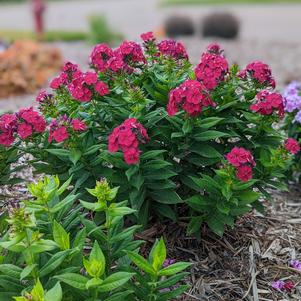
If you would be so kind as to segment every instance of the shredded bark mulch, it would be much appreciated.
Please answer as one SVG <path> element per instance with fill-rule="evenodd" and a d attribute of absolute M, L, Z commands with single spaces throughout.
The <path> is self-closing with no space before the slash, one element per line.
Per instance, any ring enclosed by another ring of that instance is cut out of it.
<path fill-rule="evenodd" d="M 274 202 L 268 205 L 266 215 L 262 215 L 256 212 L 252 212 L 238 220 L 233 230 L 227 230 L 221 239 L 205 227 L 203 230 L 201 240 L 191 237 L 187 237 L 185 230 L 185 223 L 172 224 L 166 225 L 156 224 L 142 233 L 140 237 L 151 243 L 155 238 L 163 234 L 168 244 L 168 257 L 180 261 L 190 261 L 193 265 L 189 275 L 184 281 L 192 287 L 180 300 L 185 301 L 199 300 L 204 301 L 236 301 L 240 300 L 255 301 L 272 301 L 301 300 L 301 272 L 289 266 L 289 262 L 294 259 L 301 260 L 301 188 L 291 186 L 290 193 L 273 192 Z M 291 280 L 295 285 L 294 289 L 290 292 L 277 291 L 271 287 L 272 281 L 279 280 Z"/>

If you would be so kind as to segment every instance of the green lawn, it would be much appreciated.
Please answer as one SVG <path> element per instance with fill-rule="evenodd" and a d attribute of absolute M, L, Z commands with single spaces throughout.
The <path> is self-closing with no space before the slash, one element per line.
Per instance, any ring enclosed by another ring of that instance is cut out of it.
<path fill-rule="evenodd" d="M 175 5 L 196 4 L 245 4 L 268 4 L 281 3 L 285 4 L 292 3 L 301 3 L 301 0 L 162 0 L 163 5 Z"/>
<path fill-rule="evenodd" d="M 70 31 L 49 31 L 45 33 L 44 40 L 49 42 L 58 41 L 75 41 L 86 40 L 88 35 L 88 34 L 84 32 Z M 0 30 L 0 39 L 3 39 L 9 41 L 13 41 L 19 39 L 35 39 L 36 37 L 35 33 L 30 31 L 5 30 Z"/>

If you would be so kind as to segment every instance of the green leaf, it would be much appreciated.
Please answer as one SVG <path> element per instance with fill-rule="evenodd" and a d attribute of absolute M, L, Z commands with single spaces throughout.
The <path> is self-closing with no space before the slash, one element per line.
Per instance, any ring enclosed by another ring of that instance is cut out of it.
<path fill-rule="evenodd" d="M 89 210 L 98 212 L 106 210 L 105 209 L 105 205 L 106 207 L 105 203 L 95 203 L 87 202 L 80 200 L 81 205 L 85 208 Z"/>
<path fill-rule="evenodd" d="M 120 292 L 112 295 L 108 298 L 104 300 L 107 301 L 121 301 L 128 300 L 125 298 L 133 293 L 133 291 L 127 290 L 122 292 Z"/>
<path fill-rule="evenodd" d="M 160 271 L 159 272 L 159 276 L 171 276 L 176 274 L 186 269 L 192 265 L 191 263 L 183 262 L 178 262 L 176 263 L 171 265 L 165 268 Z"/>
<path fill-rule="evenodd" d="M 189 287 L 189 285 L 182 285 L 168 292 L 164 292 L 160 293 L 160 299 L 165 301 L 166 300 L 172 300 L 177 297 L 183 294 Z"/>
<path fill-rule="evenodd" d="M 77 233 L 75 239 L 74 237 L 73 248 L 79 248 L 81 250 L 83 247 L 84 246 L 87 235 L 87 231 L 85 226 L 84 228 L 83 228 L 78 232 Z"/>
<path fill-rule="evenodd" d="M 147 170 L 158 169 L 162 169 L 168 166 L 172 166 L 173 165 L 169 162 L 163 160 L 155 159 L 157 160 L 153 160 L 146 162 L 148 163 L 143 164 L 143 169 Z"/>
<path fill-rule="evenodd" d="M 182 199 L 180 197 L 175 191 L 171 190 L 160 190 L 158 191 L 154 191 L 150 193 L 151 197 L 155 200 L 160 203 L 167 204 L 174 204 L 183 203 Z"/>
<path fill-rule="evenodd" d="M 63 149 L 46 149 L 44 150 L 58 157 L 68 158 L 70 154 L 70 151 Z"/>
<path fill-rule="evenodd" d="M 206 211 L 208 205 L 208 201 L 206 200 L 205 196 L 197 195 L 195 195 L 186 200 L 185 201 L 192 209 L 199 212 L 203 212 Z"/>
<path fill-rule="evenodd" d="M 224 118 L 214 117 L 207 117 L 209 118 L 201 119 L 200 120 L 200 125 L 197 127 L 203 130 L 206 130 L 216 125 L 221 122 L 221 121 L 225 119 Z"/>
<path fill-rule="evenodd" d="M 128 282 L 129 279 L 133 277 L 134 273 L 122 272 L 118 272 L 116 273 L 115 273 L 106 278 L 98 288 L 98 291 L 101 292 L 109 292 L 115 289 L 119 288 L 127 282 Z"/>
<path fill-rule="evenodd" d="M 116 207 L 114 208 L 110 207 L 109 210 L 111 215 L 114 216 L 122 216 L 131 214 L 136 212 L 137 211 L 128 207 Z"/>
<path fill-rule="evenodd" d="M 218 235 L 222 237 L 224 232 L 224 222 L 217 216 L 213 214 L 208 218 L 207 223 L 211 230 L 217 234 Z"/>
<path fill-rule="evenodd" d="M 200 155 L 207 158 L 221 158 L 222 156 L 216 149 L 211 146 L 205 144 L 203 145 L 195 145 L 191 147 L 191 151 Z"/>
<path fill-rule="evenodd" d="M 255 201 L 260 197 L 260 193 L 258 192 L 253 191 L 249 190 L 245 190 L 247 191 L 240 191 L 238 195 L 237 196 L 240 200 L 242 204 L 247 204 L 251 203 Z"/>
<path fill-rule="evenodd" d="M 39 274 L 40 277 L 43 277 L 47 275 L 52 272 L 62 264 L 67 256 L 70 254 L 71 250 L 66 250 L 57 253 L 53 255 L 45 265 L 40 269 Z"/>
<path fill-rule="evenodd" d="M 130 251 L 127 251 L 127 254 L 130 259 L 131 260 L 132 260 L 134 264 L 138 267 L 144 272 L 151 275 L 155 275 L 156 273 L 156 272 L 152 266 L 148 263 L 148 261 L 138 254 L 134 252 Z"/>
<path fill-rule="evenodd" d="M 228 137 L 229 135 L 229 134 L 222 132 L 213 130 L 210 130 L 194 135 L 194 138 L 198 141 L 205 141 L 214 140 L 218 138 L 224 137 Z"/>
<path fill-rule="evenodd" d="M 146 152 L 141 155 L 140 158 L 141 161 L 146 160 L 152 159 L 155 158 L 159 158 L 157 157 L 167 151 L 165 150 L 153 150 Z"/>
<path fill-rule="evenodd" d="M 20 278 L 20 275 L 22 271 L 22 269 L 17 266 L 16 266 L 12 264 L 0 264 L 0 274 L 2 274 L 18 279 Z"/>
<path fill-rule="evenodd" d="M 201 216 L 195 216 L 191 218 L 187 228 L 187 233 L 191 235 L 199 232 L 202 224 L 204 222 L 204 218 Z"/>
<path fill-rule="evenodd" d="M 154 205 L 153 203 L 153 208 L 155 211 L 159 216 L 163 216 L 168 218 L 175 222 L 178 220 L 178 217 L 175 211 L 175 210 L 172 209 L 170 205 L 159 203 L 155 203 Z"/>
<path fill-rule="evenodd" d="M 73 174 L 58 190 L 57 192 L 59 196 L 60 195 L 64 192 L 65 192 L 65 191 L 69 186 L 72 180 L 73 176 Z"/>
<path fill-rule="evenodd" d="M 81 275 L 74 273 L 66 273 L 64 274 L 55 276 L 53 277 L 71 286 L 80 290 L 86 290 L 86 284 L 88 280 L 89 279 Z"/>
<path fill-rule="evenodd" d="M 31 297 L 32 295 L 33 300 L 44 300 L 44 290 L 42 285 L 39 279 L 38 280 L 33 288 L 31 292 Z"/>
<path fill-rule="evenodd" d="M 184 134 L 187 134 L 191 132 L 193 128 L 193 118 L 189 118 L 187 119 L 186 119 L 183 125 L 182 130 Z"/>
<path fill-rule="evenodd" d="M 51 208 L 50 211 L 51 213 L 55 213 L 59 211 L 75 201 L 79 196 L 79 194 L 74 195 L 72 194 L 70 195 L 69 195 L 64 199 Z"/>
<path fill-rule="evenodd" d="M 104 280 L 102 280 L 98 278 L 93 278 L 89 280 L 88 280 L 86 284 L 86 288 L 89 290 L 91 288 L 97 287 L 101 285 L 103 281 Z"/>
<path fill-rule="evenodd" d="M 125 173 L 127 177 L 128 181 L 130 181 L 133 175 L 137 173 L 139 171 L 139 167 L 136 165 L 132 165 Z"/>
<path fill-rule="evenodd" d="M 151 250 L 152 258 L 152 267 L 153 267 L 155 271 L 159 271 L 163 264 L 166 258 L 166 247 L 163 239 L 161 236 L 161 238 L 154 246 L 152 252 Z"/>
<path fill-rule="evenodd" d="M 23 269 L 23 270 L 20 275 L 20 280 L 22 280 L 29 276 L 31 274 L 35 267 L 37 267 L 37 264 L 32 264 L 27 266 Z"/>
<path fill-rule="evenodd" d="M 62 295 L 63 295 L 61 286 L 59 282 L 57 282 L 57 283 L 53 288 L 46 292 L 45 297 L 45 301 L 61 301 L 62 299 Z"/>
<path fill-rule="evenodd" d="M 70 249 L 70 236 L 61 225 L 54 220 L 53 227 L 53 236 L 54 240 L 59 246 L 62 250 L 66 250 Z"/>
<path fill-rule="evenodd" d="M 77 149 L 71 149 L 70 152 L 69 157 L 70 161 L 74 164 L 72 165 L 76 165 L 77 161 L 78 162 L 82 155 L 81 151 Z"/>

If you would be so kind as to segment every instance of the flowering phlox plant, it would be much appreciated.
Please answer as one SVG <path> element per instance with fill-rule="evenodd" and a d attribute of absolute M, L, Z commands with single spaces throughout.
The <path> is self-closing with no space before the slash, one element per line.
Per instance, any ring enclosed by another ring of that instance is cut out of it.
<path fill-rule="evenodd" d="M 45 131 L 33 140 L 26 140 L 32 147 L 27 148 L 36 158 L 34 165 L 37 172 L 56 174 L 65 181 L 71 174 L 74 188 L 86 193 L 81 187 L 91 187 L 98 178 L 106 178 L 108 182 L 120 187 L 116 200 L 129 199 L 131 208 L 136 210 L 132 217 L 145 224 L 151 215 L 177 220 L 180 216 L 189 217 L 188 232 L 198 233 L 203 223 L 207 223 L 212 230 L 221 236 L 226 224 L 233 227 L 236 217 L 255 208 L 262 209 L 260 198 L 269 198 L 268 188 L 284 187 L 283 181 L 284 173 L 298 148 L 274 127 L 283 117 L 285 103 L 282 96 L 274 91 L 275 81 L 268 65 L 259 61 L 254 61 L 241 70 L 235 65 L 231 66 L 219 45 L 211 44 L 203 53 L 197 66 L 192 66 L 184 46 L 179 42 L 172 40 L 157 41 L 150 31 L 142 35 L 142 43 L 125 41 L 115 50 L 104 44 L 95 45 L 90 57 L 90 70 L 83 72 L 75 63 L 66 63 L 60 75 L 51 82 L 52 93 L 43 92 L 38 95 L 39 108 L 48 124 Z"/>

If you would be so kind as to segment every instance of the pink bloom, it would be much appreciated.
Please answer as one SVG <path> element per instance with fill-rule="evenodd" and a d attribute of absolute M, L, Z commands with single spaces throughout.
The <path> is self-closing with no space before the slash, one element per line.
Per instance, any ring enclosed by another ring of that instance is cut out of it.
<path fill-rule="evenodd" d="M 248 165 L 242 165 L 244 166 L 240 166 L 237 168 L 236 177 L 240 180 L 244 182 L 246 182 L 252 179 L 253 175 L 252 171 L 252 167 Z"/>
<path fill-rule="evenodd" d="M 102 82 L 103 81 L 98 81 L 95 85 L 94 87 L 96 92 L 101 96 L 103 96 L 109 94 L 109 88 L 106 83 Z"/>
<path fill-rule="evenodd" d="M 219 45 L 216 44 L 212 45 L 212 44 L 208 47 L 207 52 L 203 53 L 202 57 L 200 62 L 195 69 L 195 74 L 198 80 L 202 82 L 205 87 L 209 90 L 216 88 L 220 82 L 224 80 L 225 76 L 228 72 L 228 63 L 226 59 L 221 55 L 222 51 Z"/>
<path fill-rule="evenodd" d="M 0 145 L 3 145 L 7 147 L 11 145 L 14 141 L 14 132 L 16 131 L 17 121 L 16 116 L 13 114 L 2 114 L 4 115 L 0 116 Z"/>
<path fill-rule="evenodd" d="M 203 107 L 211 106 L 215 106 L 215 103 L 211 99 L 206 89 L 202 84 L 195 80 L 187 80 L 176 88 L 172 90 L 169 94 L 169 100 L 167 108 L 167 113 L 171 116 L 175 115 L 178 110 L 182 109 L 187 112 L 191 116 L 195 116 L 199 115 L 202 111 Z"/>
<path fill-rule="evenodd" d="M 257 98 L 257 102 L 256 103 L 251 105 L 250 108 L 251 110 L 263 115 L 271 115 L 275 110 L 278 114 L 280 118 L 284 116 L 284 101 L 281 95 L 282 94 L 270 92 L 266 90 L 263 91 L 259 92 L 256 97 Z"/>
<path fill-rule="evenodd" d="M 87 85 L 91 85 L 96 84 L 98 80 L 97 75 L 95 72 L 89 72 L 91 71 L 84 73 L 83 75 L 83 79 L 84 81 Z"/>
<path fill-rule="evenodd" d="M 78 65 L 71 62 L 66 62 L 63 67 L 63 69 L 62 67 L 63 72 L 68 73 L 73 73 L 77 71 L 78 69 Z"/>
<path fill-rule="evenodd" d="M 236 147 L 234 147 L 226 156 L 227 161 L 233 166 L 236 168 L 236 177 L 240 180 L 244 182 L 246 182 L 253 178 L 253 174 L 252 169 L 256 164 L 250 151 L 247 150 L 241 147 L 242 148 Z"/>
<path fill-rule="evenodd" d="M 124 69 L 126 65 L 122 59 L 120 55 L 115 55 L 115 56 L 109 59 L 108 62 L 108 69 L 114 72 L 116 72 L 120 71 Z"/>
<path fill-rule="evenodd" d="M 275 88 L 275 81 L 272 75 L 272 73 L 270 67 L 266 64 L 260 61 L 254 61 L 247 65 L 245 69 L 240 72 L 239 75 L 242 79 L 246 79 L 249 76 L 254 79 L 258 81 L 260 84 L 264 84 L 272 87 Z"/>
<path fill-rule="evenodd" d="M 226 158 L 229 163 L 235 167 L 238 167 L 244 164 L 249 164 L 253 166 L 255 166 L 256 165 L 252 155 L 251 152 L 241 147 L 242 148 L 236 147 L 234 147 L 231 151 L 231 152 L 226 155 Z"/>
<path fill-rule="evenodd" d="M 85 131 L 87 128 L 86 124 L 84 123 L 86 122 L 84 122 L 79 119 L 73 119 L 71 123 L 74 130 L 77 131 Z"/>
<path fill-rule="evenodd" d="M 68 82 L 68 75 L 65 73 L 61 73 L 60 75 L 55 78 L 50 82 L 50 86 L 51 88 L 57 90 L 55 89 L 59 89 L 62 86 L 66 85 Z"/>
<path fill-rule="evenodd" d="M 297 154 L 300 150 L 300 146 L 298 142 L 294 139 L 292 138 L 288 138 L 286 141 L 284 146 L 286 150 L 293 154 Z"/>
<path fill-rule="evenodd" d="M 57 143 L 59 143 L 65 141 L 69 136 L 68 132 L 65 126 L 61 126 L 56 129 L 50 134 L 51 138 L 50 142 L 51 141 L 54 139 Z"/>
<path fill-rule="evenodd" d="M 188 59 L 188 55 L 185 48 L 183 44 L 174 40 L 162 40 L 158 45 L 158 49 L 161 54 L 165 56 L 169 56 L 174 58 L 177 59 Z"/>
<path fill-rule="evenodd" d="M 20 109 L 18 113 L 16 114 L 21 123 L 25 122 L 24 121 L 29 124 L 32 125 L 35 132 L 39 133 L 43 132 L 46 128 L 46 122 L 44 118 L 36 111 L 35 112 L 31 106 L 30 108 L 24 109 Z"/>
<path fill-rule="evenodd" d="M 0 145 L 6 146 L 7 147 L 12 145 L 14 141 L 13 133 L 11 132 L 2 132 L 4 133 L 0 133 Z"/>
<path fill-rule="evenodd" d="M 145 62 L 145 59 L 141 46 L 137 43 L 129 41 L 124 41 L 115 51 L 114 53 L 121 56 L 122 60 L 128 64 L 133 63 L 138 63 Z"/>
<path fill-rule="evenodd" d="M 149 139 L 149 138 L 145 129 L 136 119 L 131 118 L 124 121 L 120 126 L 116 127 L 108 138 L 109 142 L 108 144 L 108 148 L 110 152 L 117 152 L 120 148 L 123 152 L 125 161 L 128 164 L 135 164 L 139 161 L 140 153 L 138 146 L 139 146 L 139 143 L 146 143 Z"/>
<path fill-rule="evenodd" d="M 28 123 L 22 123 L 18 125 L 17 132 L 21 139 L 25 139 L 32 135 L 33 133 L 33 131 L 32 126 Z"/>
<path fill-rule="evenodd" d="M 113 51 L 108 45 L 103 43 L 104 44 L 99 44 L 95 46 L 90 56 L 90 61 L 93 67 L 102 72 L 106 71 L 109 65 L 108 62 L 114 55 Z"/>
<path fill-rule="evenodd" d="M 149 31 L 151 32 L 147 32 L 140 35 L 141 39 L 146 43 L 151 41 L 155 41 L 155 38 L 153 32 Z"/>

